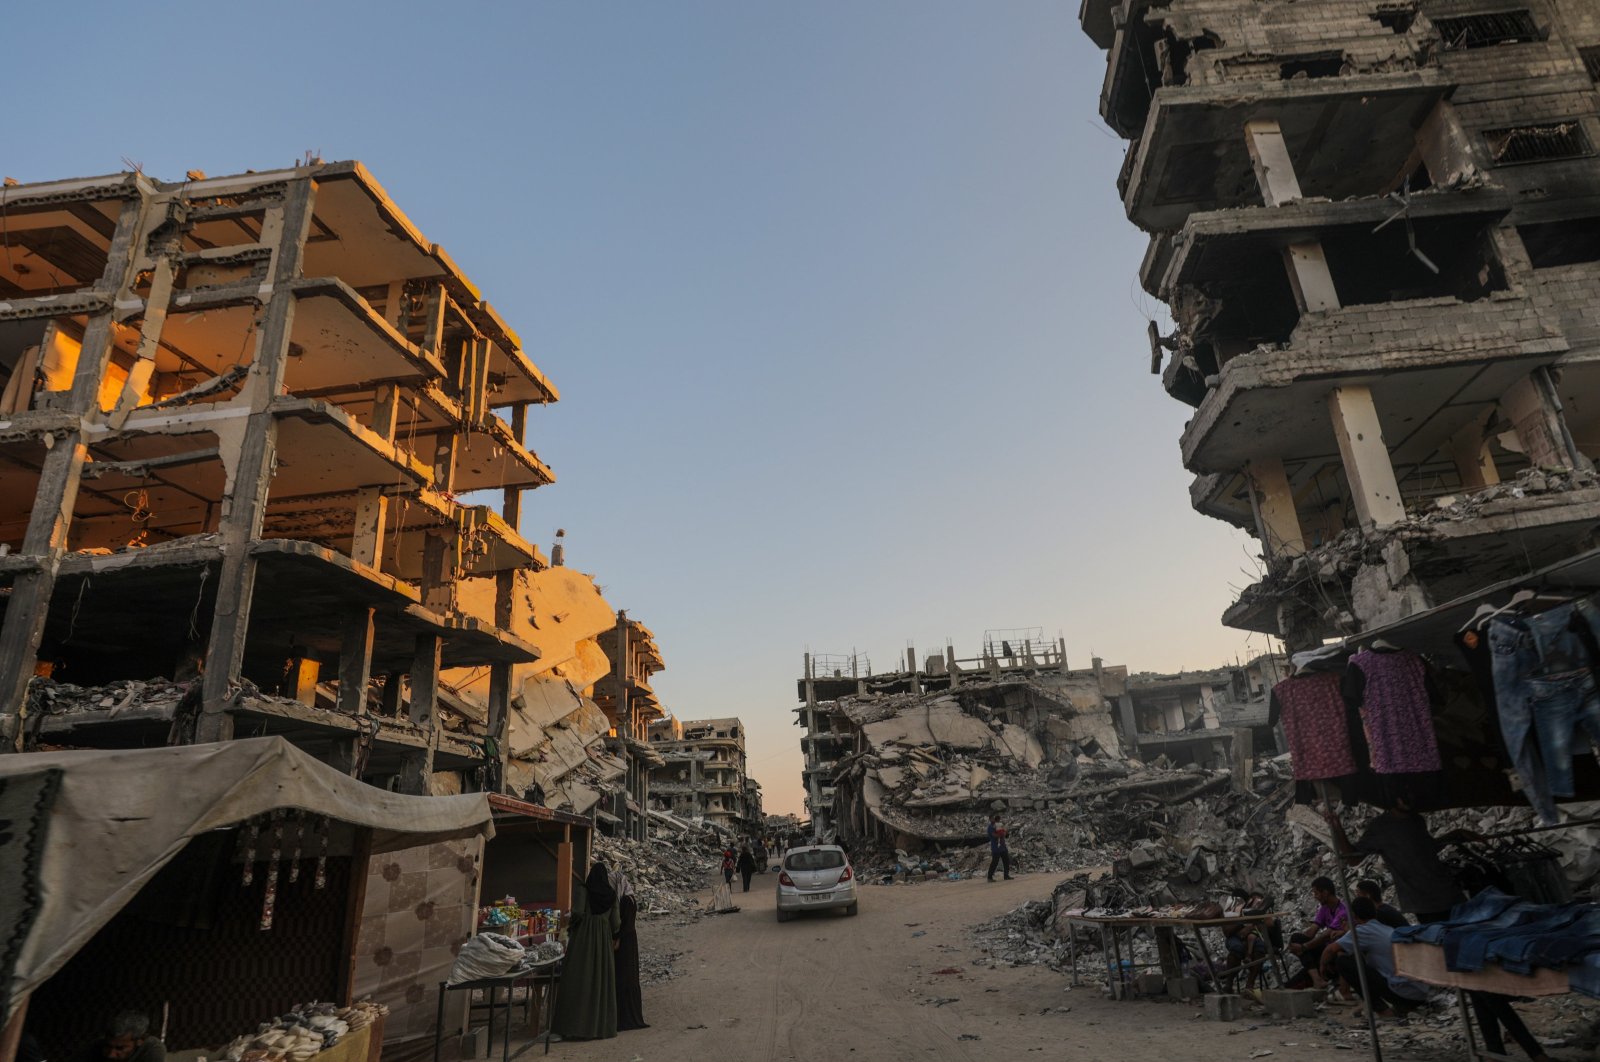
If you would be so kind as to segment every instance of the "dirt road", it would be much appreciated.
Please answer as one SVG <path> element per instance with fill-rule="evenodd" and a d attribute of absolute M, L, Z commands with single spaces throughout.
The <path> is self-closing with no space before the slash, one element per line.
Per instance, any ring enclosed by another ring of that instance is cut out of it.
<path fill-rule="evenodd" d="M 858 917 L 818 913 L 781 925 L 775 921 L 772 877 L 758 877 L 749 894 L 735 894 L 741 912 L 707 918 L 687 927 L 640 923 L 642 947 L 659 952 L 681 952 L 672 981 L 644 989 L 645 1016 L 653 1028 L 623 1034 L 612 1041 L 554 1044 L 550 1058 L 612 1062 L 816 1062 L 841 1059 L 978 1060 L 1000 1058 L 1116 1058 L 1132 1062 L 1180 1058 L 1243 1059 L 1331 1059 L 1330 1049 L 1361 1046 L 1353 1020 L 1276 1025 L 1246 1021 L 1225 1025 L 1198 1020 L 1198 1007 L 1176 1003 L 1110 1002 L 1093 986 L 1067 991 L 1068 978 L 1042 967 L 998 969 L 970 965 L 982 952 L 968 937 L 967 928 L 1050 892 L 1057 878 L 1031 874 L 1010 882 L 938 882 L 906 887 L 863 887 Z"/>

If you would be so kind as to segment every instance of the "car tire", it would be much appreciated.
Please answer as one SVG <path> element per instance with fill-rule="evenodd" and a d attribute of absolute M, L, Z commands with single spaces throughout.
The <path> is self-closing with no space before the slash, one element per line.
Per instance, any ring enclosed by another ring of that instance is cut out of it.
<path fill-rule="evenodd" d="M 853 902 L 845 908 L 846 917 L 852 917 L 858 914 L 858 903 Z"/>
<path fill-rule="evenodd" d="M 780 923 L 787 922 L 793 918 L 793 912 L 782 911 L 781 909 L 776 912 L 777 920 Z"/>

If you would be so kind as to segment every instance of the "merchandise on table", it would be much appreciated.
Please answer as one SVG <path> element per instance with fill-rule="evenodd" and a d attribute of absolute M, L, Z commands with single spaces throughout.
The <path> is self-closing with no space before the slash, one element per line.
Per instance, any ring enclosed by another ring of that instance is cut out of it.
<path fill-rule="evenodd" d="M 264 1023 L 255 1032 L 241 1035 L 223 1049 L 223 1057 L 232 1062 L 304 1062 L 323 1050 L 334 1046 L 351 1032 L 367 1027 L 389 1011 L 383 1004 L 362 1001 L 348 1007 L 316 1002 L 299 1005 L 280 1017 Z"/>

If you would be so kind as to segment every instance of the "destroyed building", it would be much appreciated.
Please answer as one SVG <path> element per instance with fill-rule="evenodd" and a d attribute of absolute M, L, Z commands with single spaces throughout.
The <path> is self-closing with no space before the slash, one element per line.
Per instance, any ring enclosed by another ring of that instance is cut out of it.
<path fill-rule="evenodd" d="M 0 378 L 0 729 L 6 748 L 140 746 L 277 734 L 370 783 L 415 793 L 501 788 L 586 812 L 629 768 L 603 749 L 609 720 L 585 693 L 611 667 L 599 640 L 617 621 L 590 577 L 547 562 L 517 531 L 524 491 L 554 480 L 527 442 L 530 410 L 558 399 L 509 326 L 440 246 L 425 239 L 360 163 L 316 161 L 286 169 L 163 183 L 140 173 L 6 186 L 0 193 Z"/>
<path fill-rule="evenodd" d="M 1600 450 L 1600 209 L 1593 193 L 1600 175 L 1600 7 L 1587 0 L 1082 0 L 1080 26 L 1109 55 L 1099 113 L 1130 144 L 1116 185 L 1129 218 L 1150 236 L 1139 280 L 1169 307 L 1177 329 L 1167 337 L 1151 324 L 1151 368 L 1172 396 L 1195 409 L 1180 441 L 1196 510 L 1252 532 L 1263 550 L 1263 572 L 1223 617 L 1230 627 L 1282 635 L 1291 650 L 1387 623 L 1592 547 L 1600 520 L 1600 485 L 1592 466 Z"/>
<path fill-rule="evenodd" d="M 848 715 L 838 710 L 843 698 L 914 693 L 953 688 L 966 678 L 986 677 L 992 681 L 1007 675 L 1068 675 L 1064 639 L 1045 639 L 1042 628 L 986 630 L 978 656 L 957 659 L 953 644 L 919 662 L 916 648 L 907 648 L 905 669 L 875 675 L 866 654 L 804 654 L 803 673 L 797 684 L 796 724 L 802 728 L 803 780 L 806 807 L 815 837 L 832 837 L 836 826 L 832 811 L 835 797 L 834 780 L 840 761 L 855 750 L 854 727 Z M 1100 661 L 1094 660 L 1095 672 L 1100 672 Z"/>
<path fill-rule="evenodd" d="M 609 662 L 609 672 L 594 684 L 594 699 L 610 722 L 607 744 L 612 754 L 626 762 L 626 781 L 611 812 L 622 821 L 624 835 L 640 841 L 647 839 L 650 771 L 664 762 L 649 743 L 649 727 L 666 714 L 650 683 L 651 676 L 665 669 L 663 657 L 651 630 L 619 610 L 614 629 L 600 641 Z"/>
<path fill-rule="evenodd" d="M 1079 757 L 1099 755 L 1121 759 L 1123 747 L 1115 716 L 1128 705 L 1127 669 L 1093 661 L 1093 668 L 1071 671 L 1060 640 L 1044 640 L 1036 630 L 985 638 L 979 655 L 961 660 L 951 647 L 919 664 L 914 650 L 909 650 L 906 670 L 875 674 L 857 657 L 854 678 L 845 671 L 852 660 L 807 655 L 799 690 L 808 803 L 814 836 L 906 846 L 982 839 L 985 814 L 994 802 L 1020 809 L 1048 803 L 1076 774 Z"/>
<path fill-rule="evenodd" d="M 1248 665 L 1228 666 L 1207 671 L 1172 674 L 1135 673 L 1127 679 L 1131 717 L 1123 716 L 1121 730 L 1129 754 L 1148 761 L 1163 756 L 1174 765 L 1198 764 L 1221 769 L 1232 764 L 1236 753 L 1276 752 L 1278 743 L 1269 721 L 1268 699 L 1271 686 L 1286 673 L 1285 658 L 1268 654 L 1253 659 Z M 1241 730 L 1249 731 L 1250 750 L 1240 750 Z"/>
<path fill-rule="evenodd" d="M 652 723 L 649 730 L 650 746 L 663 762 L 653 770 L 649 788 L 654 807 L 681 819 L 700 820 L 731 836 L 758 832 L 763 824 L 759 785 L 747 773 L 745 729 L 740 719 L 734 717 L 694 721 L 669 718 Z"/>

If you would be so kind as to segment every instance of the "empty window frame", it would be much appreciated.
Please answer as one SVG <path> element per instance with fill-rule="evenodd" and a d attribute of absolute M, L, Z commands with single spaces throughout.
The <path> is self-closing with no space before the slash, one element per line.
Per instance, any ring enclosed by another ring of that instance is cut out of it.
<path fill-rule="evenodd" d="M 1280 64 L 1280 79 L 1285 80 L 1336 77 L 1340 76 L 1345 66 L 1345 58 L 1342 52 L 1329 52 L 1312 55 L 1299 56 L 1286 60 Z"/>
<path fill-rule="evenodd" d="M 1541 41 L 1545 37 L 1528 9 L 1518 9 L 1504 12 L 1434 18 L 1434 23 L 1447 50 L 1479 48 L 1503 44 Z"/>
<path fill-rule="evenodd" d="M 1587 71 L 1593 82 L 1600 83 L 1600 45 L 1581 47 L 1579 51 Z"/>
<path fill-rule="evenodd" d="M 1409 32 L 1415 21 L 1417 12 L 1415 6 L 1409 5 L 1382 7 L 1375 12 L 1371 13 L 1369 17 L 1397 35 Z"/>
<path fill-rule="evenodd" d="M 1521 225 L 1517 228 L 1534 269 L 1548 268 L 1600 261 L 1600 217 L 1585 217 L 1552 222 Z"/>
<path fill-rule="evenodd" d="M 1507 165 L 1588 157 L 1594 153 L 1588 137 L 1579 123 L 1573 120 L 1565 122 L 1485 130 L 1484 135 L 1494 165 Z"/>

